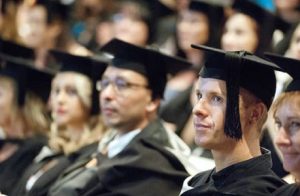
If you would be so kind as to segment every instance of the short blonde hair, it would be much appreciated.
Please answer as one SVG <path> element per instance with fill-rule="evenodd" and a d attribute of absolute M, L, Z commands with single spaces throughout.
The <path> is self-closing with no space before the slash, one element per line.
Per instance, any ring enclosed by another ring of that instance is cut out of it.
<path fill-rule="evenodd" d="M 283 105 L 297 98 L 299 99 L 300 97 L 300 91 L 293 91 L 289 92 L 285 92 L 281 93 L 278 97 L 274 102 L 271 109 L 272 109 L 273 113 L 273 117 L 274 116 L 278 109 Z M 300 101 L 298 103 L 300 108 Z"/>

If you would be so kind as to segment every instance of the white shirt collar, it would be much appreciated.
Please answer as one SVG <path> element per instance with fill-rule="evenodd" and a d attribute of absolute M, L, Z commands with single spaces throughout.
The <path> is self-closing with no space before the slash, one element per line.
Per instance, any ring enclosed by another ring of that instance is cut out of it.
<path fill-rule="evenodd" d="M 132 131 L 131 131 L 125 134 L 119 134 L 115 136 L 113 140 L 109 143 L 107 147 L 108 153 L 108 157 L 111 158 L 115 156 L 122 151 L 135 136 L 139 133 L 140 133 L 141 129 L 137 129 Z"/>

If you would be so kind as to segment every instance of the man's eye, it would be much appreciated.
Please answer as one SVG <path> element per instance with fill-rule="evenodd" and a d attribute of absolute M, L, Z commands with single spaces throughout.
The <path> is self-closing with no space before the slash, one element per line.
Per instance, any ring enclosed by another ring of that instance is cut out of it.
<path fill-rule="evenodd" d="M 223 102 L 223 98 L 219 96 L 213 96 L 212 99 L 213 102 L 215 102 L 219 103 Z"/>
<path fill-rule="evenodd" d="M 197 100 L 200 100 L 202 98 L 202 94 L 200 92 L 196 92 L 196 96 Z"/>
<path fill-rule="evenodd" d="M 129 84 L 124 80 L 120 79 L 116 79 L 115 83 L 118 89 L 124 89 L 128 88 Z"/>
<path fill-rule="evenodd" d="M 110 83 L 111 82 L 107 79 L 102 79 L 100 82 L 101 90 L 105 89 Z"/>

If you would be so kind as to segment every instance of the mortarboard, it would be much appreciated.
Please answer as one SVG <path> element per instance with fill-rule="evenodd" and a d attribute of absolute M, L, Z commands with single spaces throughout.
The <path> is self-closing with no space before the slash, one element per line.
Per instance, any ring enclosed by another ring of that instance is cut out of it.
<path fill-rule="evenodd" d="M 11 58 L 18 57 L 23 59 L 27 59 L 32 60 L 35 58 L 35 54 L 33 50 L 30 48 L 23 46 L 22 46 L 11 41 L 5 40 L 0 38 L 0 51 L 2 55 L 2 58 L 5 58 L 6 54 L 11 60 Z"/>
<path fill-rule="evenodd" d="M 111 64 L 116 67 L 132 70 L 141 74 L 145 76 L 148 80 L 150 89 L 152 90 L 152 98 L 163 98 L 163 95 L 167 79 L 167 73 L 174 74 L 180 71 L 188 68 L 192 65 L 185 60 L 180 58 L 167 55 L 152 49 L 140 47 L 117 39 L 113 39 L 108 43 L 101 48 L 100 47 L 100 51 L 109 53 L 113 55 L 114 57 Z"/>
<path fill-rule="evenodd" d="M 53 78 L 53 74 L 52 73 L 41 70 L 39 70 L 33 67 L 33 65 L 29 66 L 25 64 L 21 64 L 21 63 L 12 59 L 13 60 L 7 60 L 3 62 L 2 61 L 2 66 L 0 71 L 0 75 L 3 75 L 12 78 L 16 82 L 18 91 L 18 103 L 21 107 L 24 104 L 26 92 L 29 91 L 33 92 L 35 94 L 41 98 L 44 102 L 47 102 L 49 96 L 52 78 Z"/>
<path fill-rule="evenodd" d="M 289 84 L 285 90 L 285 92 L 298 91 L 300 91 L 300 60 L 295 59 L 281 56 L 276 54 L 266 53 L 265 52 L 265 56 L 279 66 L 284 71 L 288 73 L 293 79 Z"/>
<path fill-rule="evenodd" d="M 1 64 L 0 75 L 8 76 L 13 79 L 16 83 L 18 91 L 18 103 L 21 107 L 24 103 L 25 99 L 25 95 L 27 91 L 31 91 L 40 97 L 46 102 L 48 98 L 50 90 L 52 77 L 53 77 L 53 73 L 41 70 L 37 70 L 33 65 L 34 51 L 31 49 L 17 44 L 10 41 L 0 39 L 0 54 Z"/>
<path fill-rule="evenodd" d="M 269 108 L 273 100 L 276 88 L 276 80 L 274 70 L 281 70 L 278 66 L 273 63 L 258 57 L 245 51 L 226 52 L 222 50 L 201 45 L 192 45 L 193 48 L 199 49 L 205 51 L 205 62 L 203 67 L 199 74 L 200 77 L 207 78 L 213 78 L 226 81 L 227 95 L 225 126 L 225 134 L 231 138 L 240 139 L 242 136 L 239 112 L 239 88 L 242 87 L 252 93 L 258 98 Z"/>
<path fill-rule="evenodd" d="M 96 84 L 95 86 L 96 81 L 100 79 L 107 66 L 108 62 L 107 61 L 89 57 L 83 56 L 74 55 L 64 52 L 55 50 L 51 50 L 50 52 L 54 58 L 57 64 L 59 64 L 60 68 L 59 67 L 59 72 L 76 72 L 84 75 L 91 79 L 92 83 L 93 83 L 92 98 L 92 107 L 91 114 L 96 114 L 99 112 L 99 108 L 98 93 L 96 89 Z"/>

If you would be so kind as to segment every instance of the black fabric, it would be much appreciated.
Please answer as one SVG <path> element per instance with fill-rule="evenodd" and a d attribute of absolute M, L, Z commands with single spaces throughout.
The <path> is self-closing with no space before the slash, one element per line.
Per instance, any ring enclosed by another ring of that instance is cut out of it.
<path fill-rule="evenodd" d="M 281 56 L 276 54 L 266 53 L 265 52 L 265 56 L 275 63 L 291 76 L 293 79 L 291 83 L 289 84 L 285 90 L 285 92 L 298 91 L 300 90 L 300 60 L 290 58 Z"/>
<path fill-rule="evenodd" d="M 98 164 L 97 168 L 87 168 L 83 166 L 88 162 L 83 162 L 67 174 L 65 178 L 57 181 L 56 186 L 52 187 L 50 195 L 137 195 L 178 195 L 183 181 L 188 175 L 182 163 L 171 153 L 166 149 L 170 144 L 167 134 L 160 121 L 158 120 L 151 123 L 143 130 L 118 154 L 114 157 L 110 159 L 98 153 Z"/>
<path fill-rule="evenodd" d="M 43 146 L 45 145 L 46 141 L 47 140 L 43 137 L 39 136 L 40 137 L 29 138 L 19 142 L 18 146 L 18 150 L 10 157 L 4 161 L 0 162 L 0 192 L 7 195 L 11 195 L 11 193 L 15 188 L 15 186 L 18 181 L 29 165 L 32 164 L 33 160 L 40 151 Z"/>
<path fill-rule="evenodd" d="M 32 60 L 35 56 L 34 50 L 30 48 L 25 47 L 10 41 L 6 40 L 0 38 L 0 50 L 2 54 L 4 54 L 15 57 Z"/>
<path fill-rule="evenodd" d="M 263 149 L 263 155 L 235 164 L 224 169 L 218 172 L 215 172 L 215 169 L 204 172 L 198 174 L 187 183 L 194 188 L 183 193 L 182 196 L 195 195 L 204 195 L 210 193 L 215 193 L 213 195 L 233 195 L 248 196 L 252 195 L 259 196 L 271 195 L 277 189 L 287 183 L 275 175 L 271 169 L 272 165 L 271 156 L 269 151 Z"/>
<path fill-rule="evenodd" d="M 286 185 L 285 185 L 281 187 L 273 193 L 273 196 L 300 196 L 300 189 L 299 185 L 295 184 L 288 184 Z"/>
<path fill-rule="evenodd" d="M 41 161 L 33 164 L 28 168 L 18 183 L 15 187 L 11 195 L 14 196 L 47 196 L 49 189 L 54 183 L 65 169 L 69 166 L 75 162 L 85 158 L 86 157 L 91 155 L 97 148 L 97 142 L 92 144 L 84 147 L 73 153 L 68 156 L 66 156 L 59 154 L 47 157 Z M 56 161 L 55 165 L 50 168 L 41 176 L 38 179 L 30 190 L 26 192 L 26 184 L 30 177 L 32 175 L 41 170 L 43 166 L 44 166 L 51 161 Z"/>

